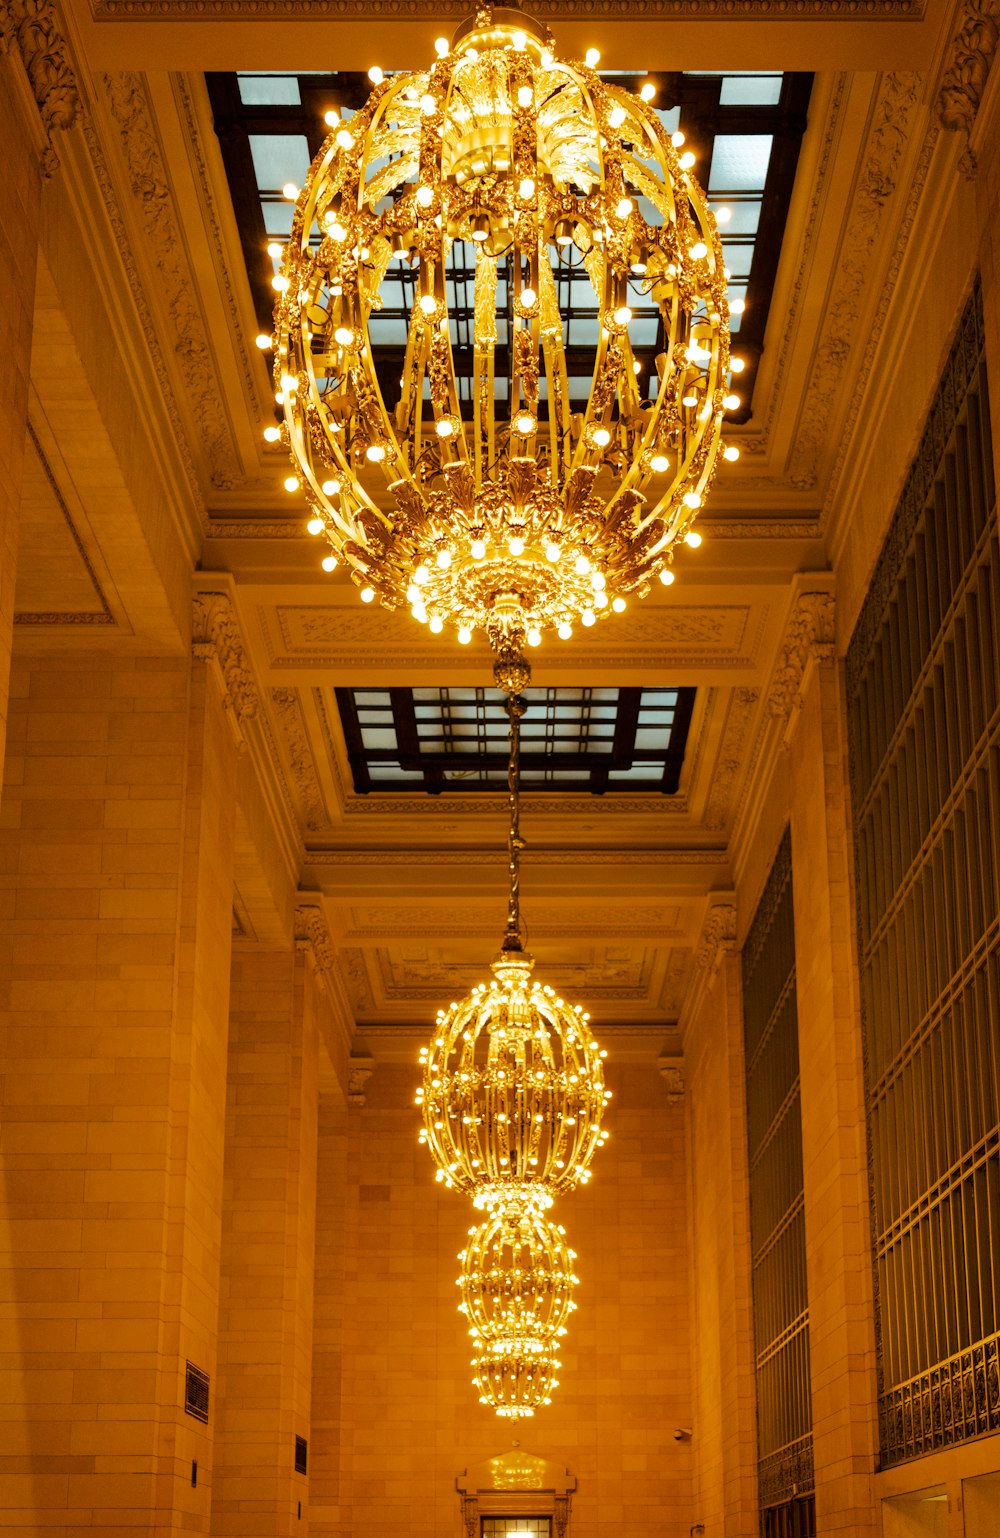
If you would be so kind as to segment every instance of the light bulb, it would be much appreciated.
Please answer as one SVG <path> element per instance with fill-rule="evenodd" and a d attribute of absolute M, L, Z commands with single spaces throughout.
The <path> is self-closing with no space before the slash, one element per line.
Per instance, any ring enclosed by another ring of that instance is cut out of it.
<path fill-rule="evenodd" d="M 526 177 L 520 181 L 518 190 L 521 200 L 528 200 L 533 197 L 535 190 L 535 183 L 533 179 Z"/>
<path fill-rule="evenodd" d="M 684 543 L 689 546 L 692 550 L 696 550 L 701 543 L 701 536 L 696 529 L 689 529 L 684 537 Z"/>
<path fill-rule="evenodd" d="M 267 351 L 271 349 L 273 345 L 272 337 L 267 334 L 261 333 L 256 336 L 255 341 L 256 347 L 262 351 Z"/>
<path fill-rule="evenodd" d="M 737 446 L 732 444 L 726 446 L 723 451 L 723 455 L 724 459 L 730 462 L 734 462 L 738 460 L 740 456 L 740 451 Z"/>
<path fill-rule="evenodd" d="M 518 433 L 523 436 L 528 436 L 534 432 L 536 425 L 534 416 L 527 412 L 523 412 L 518 414 L 515 420 L 515 428 Z"/>
<path fill-rule="evenodd" d="M 599 427 L 594 430 L 592 437 L 594 444 L 599 447 L 605 447 L 611 442 L 611 435 L 609 430 L 604 427 Z"/>
<path fill-rule="evenodd" d="M 671 143 L 676 148 L 680 148 L 685 142 L 685 135 L 682 131 L 678 130 L 671 135 Z"/>
<path fill-rule="evenodd" d="M 726 224 L 732 219 L 732 210 L 728 207 L 724 206 L 715 209 L 715 216 L 717 224 Z"/>
<path fill-rule="evenodd" d="M 435 97 L 429 93 L 424 93 L 420 99 L 420 105 L 422 113 L 427 117 L 433 114 L 437 105 Z"/>
<path fill-rule="evenodd" d="M 585 62 L 590 69 L 595 69 L 600 60 L 600 51 L 595 48 L 591 48 L 586 51 Z"/>
<path fill-rule="evenodd" d="M 439 437 L 446 438 L 453 436 L 454 432 L 454 425 L 450 419 L 442 418 L 436 424 L 436 432 Z"/>
<path fill-rule="evenodd" d="M 591 582 L 594 589 L 598 591 L 606 588 L 606 578 L 604 574 L 598 571 L 594 571 L 591 575 Z"/>
<path fill-rule="evenodd" d="M 296 184 L 289 182 L 282 186 L 282 195 L 286 200 L 293 201 L 297 200 L 299 194 L 299 190 Z"/>
<path fill-rule="evenodd" d="M 330 238 L 337 242 L 341 242 L 346 239 L 347 231 L 345 227 L 337 220 L 333 220 L 329 225 L 328 232 Z"/>
<path fill-rule="evenodd" d="M 434 195 L 431 187 L 426 185 L 420 185 L 416 191 L 416 201 L 421 207 L 426 208 L 432 204 Z"/>
<path fill-rule="evenodd" d="M 426 585 L 430 579 L 430 573 L 429 569 L 426 565 L 422 564 L 416 568 L 414 575 L 414 581 L 419 585 Z"/>
<path fill-rule="evenodd" d="M 324 521 L 320 517 L 316 517 L 309 520 L 307 524 L 307 529 L 310 535 L 316 536 L 322 533 L 324 526 Z"/>
<path fill-rule="evenodd" d="M 427 622 L 427 612 L 423 602 L 417 602 L 411 608 L 411 614 L 418 622 L 422 624 Z"/>
<path fill-rule="evenodd" d="M 746 306 L 745 300 L 741 298 L 735 298 L 730 300 L 729 307 L 731 315 L 741 315 L 745 312 Z"/>
<path fill-rule="evenodd" d="M 742 403 L 739 396 L 731 393 L 726 396 L 723 403 L 726 410 L 733 411 L 737 410 Z"/>
<path fill-rule="evenodd" d="M 522 85 L 518 90 L 517 97 L 518 105 L 523 108 L 530 107 L 533 103 L 534 96 L 533 87 L 526 85 Z"/>
<path fill-rule="evenodd" d="M 361 589 L 359 594 L 361 601 L 367 604 L 372 602 L 375 597 L 375 591 L 369 586 Z"/>
<path fill-rule="evenodd" d="M 551 49 L 545 48 L 541 51 L 540 59 L 541 65 L 543 69 L 550 69 L 553 63 L 553 55 Z"/>
<path fill-rule="evenodd" d="M 682 397 L 682 405 L 689 408 L 697 406 L 699 397 L 689 392 Z"/>
<path fill-rule="evenodd" d="M 474 559 L 480 560 L 485 557 L 487 548 L 486 543 L 483 539 L 474 539 L 471 545 L 471 553 Z"/>
<path fill-rule="evenodd" d="M 627 305 L 621 305 L 614 312 L 614 319 L 617 325 L 622 326 L 626 326 L 632 318 L 632 309 Z"/>
<path fill-rule="evenodd" d="M 379 66 L 375 65 L 368 69 L 368 79 L 375 85 L 381 84 L 384 79 L 384 72 Z"/>
<path fill-rule="evenodd" d="M 384 446 L 377 444 L 371 444 L 366 451 L 366 456 L 367 460 L 373 463 L 377 463 L 383 461 L 385 457 L 385 450 Z"/>
<path fill-rule="evenodd" d="M 523 554 L 525 547 L 524 540 L 518 536 L 513 536 L 508 543 L 508 547 L 511 555 L 517 557 Z"/>
<path fill-rule="evenodd" d="M 683 499 L 684 504 L 690 508 L 698 508 L 701 504 L 701 496 L 695 491 L 689 491 L 684 494 Z"/>
<path fill-rule="evenodd" d="M 616 205 L 616 213 L 620 219 L 627 219 L 633 211 L 634 205 L 631 198 L 627 197 L 623 197 Z"/>
<path fill-rule="evenodd" d="M 425 294 L 420 297 L 419 304 L 421 311 L 426 315 L 433 315 L 437 307 L 437 299 L 431 294 Z"/>
<path fill-rule="evenodd" d="M 351 328 L 344 326 L 338 326 L 335 330 L 334 337 L 337 343 L 343 347 L 347 347 L 351 345 L 354 339 L 354 334 Z"/>
<path fill-rule="evenodd" d="M 272 443 L 279 441 L 281 436 L 280 429 L 276 426 L 269 426 L 263 430 L 263 437 L 267 442 Z"/>
<path fill-rule="evenodd" d="M 592 626 L 595 622 L 595 615 L 592 609 L 584 609 L 581 615 L 581 621 L 584 626 L 588 628 Z"/>
<path fill-rule="evenodd" d="M 270 241 L 267 246 L 267 252 L 269 256 L 276 259 L 281 257 L 284 249 L 281 243 L 274 241 Z"/>
<path fill-rule="evenodd" d="M 609 112 L 608 119 L 609 125 L 615 129 L 619 128 L 625 121 L 627 115 L 625 110 L 621 105 L 617 104 Z"/>
<path fill-rule="evenodd" d="M 586 575 L 591 570 L 591 564 L 589 560 L 586 556 L 581 554 L 576 559 L 574 566 L 575 572 L 579 575 Z"/>
<path fill-rule="evenodd" d="M 328 555 L 321 560 L 321 568 L 328 573 L 333 572 L 336 568 L 338 563 L 336 557 L 332 555 Z"/>
<path fill-rule="evenodd" d="M 708 248 L 704 242 L 698 241 L 689 248 L 689 254 L 693 259 L 698 260 L 704 258 L 707 254 Z"/>
<path fill-rule="evenodd" d="M 272 288 L 277 292 L 282 293 L 287 291 L 290 285 L 290 281 L 284 274 L 277 274 L 272 278 L 271 283 Z"/>
<path fill-rule="evenodd" d="M 335 137 L 336 144 L 341 148 L 347 150 L 353 147 L 354 141 L 353 135 L 345 128 L 341 128 L 337 133 Z"/>
<path fill-rule="evenodd" d="M 737 374 L 742 372 L 745 368 L 745 360 L 740 357 L 731 357 L 730 362 L 730 367 L 732 372 Z"/>
<path fill-rule="evenodd" d="M 420 589 L 415 583 L 411 583 L 406 590 L 406 597 L 408 602 L 412 605 L 419 603 L 421 599 Z"/>
<path fill-rule="evenodd" d="M 607 594 L 603 591 L 595 591 L 593 598 L 593 604 L 595 609 L 603 609 L 607 604 Z"/>
<path fill-rule="evenodd" d="M 451 49 L 448 41 L 445 37 L 440 37 L 435 40 L 434 48 L 439 57 L 445 57 Z"/>
<path fill-rule="evenodd" d="M 645 102 L 649 103 L 654 99 L 656 92 L 656 86 L 650 81 L 646 81 L 639 90 L 640 98 Z"/>
<path fill-rule="evenodd" d="M 685 151 L 680 158 L 680 165 L 682 169 L 689 170 L 695 165 L 696 157 L 692 151 Z"/>
<path fill-rule="evenodd" d="M 626 600 L 619 596 L 613 599 L 611 606 L 614 612 L 619 613 L 623 612 L 626 608 Z"/>
<path fill-rule="evenodd" d="M 339 112 L 335 109 L 330 107 L 324 114 L 324 122 L 331 128 L 335 127 L 340 121 Z"/>
<path fill-rule="evenodd" d="M 429 628 L 432 633 L 439 634 L 443 631 L 443 620 L 438 616 L 432 616 L 429 621 Z"/>
<path fill-rule="evenodd" d="M 321 489 L 325 496 L 330 496 L 336 495 L 341 490 L 341 481 L 334 479 L 323 481 Z"/>
<path fill-rule="evenodd" d="M 458 635 L 458 639 L 461 644 L 467 644 L 471 641 L 472 633 L 471 629 L 467 625 L 463 625 L 459 628 Z"/>
<path fill-rule="evenodd" d="M 559 560 L 561 552 L 561 547 L 557 544 L 551 541 L 546 547 L 546 559 L 553 563 Z"/>
<path fill-rule="evenodd" d="M 562 621 L 557 628 L 557 635 L 564 640 L 569 639 L 572 635 L 572 627 L 567 621 Z"/>
<path fill-rule="evenodd" d="M 288 493 L 293 493 L 299 490 L 300 484 L 299 478 L 293 475 L 288 477 L 284 480 L 284 488 Z"/>
<path fill-rule="evenodd" d="M 650 463 L 652 471 L 657 474 L 663 474 L 669 467 L 669 461 L 668 457 L 662 454 L 656 454 L 652 456 Z"/>
<path fill-rule="evenodd" d="M 446 548 L 437 551 L 436 559 L 436 563 L 439 569 L 446 570 L 450 566 L 452 559 L 451 552 Z"/>
<path fill-rule="evenodd" d="M 517 30 L 512 35 L 512 40 L 515 50 L 519 51 L 523 51 L 527 42 L 527 34 L 521 30 Z"/>
<path fill-rule="evenodd" d="M 665 586 L 669 586 L 673 584 L 675 580 L 675 576 L 671 568 L 665 567 L 659 572 L 659 580 Z"/>
<path fill-rule="evenodd" d="M 534 647 L 540 645 L 541 641 L 541 632 L 536 628 L 530 628 L 527 632 L 527 640 L 528 644 Z"/>
<path fill-rule="evenodd" d="M 524 309 L 529 310 L 534 308 L 537 298 L 535 290 L 530 287 L 526 287 L 521 290 L 521 304 Z"/>

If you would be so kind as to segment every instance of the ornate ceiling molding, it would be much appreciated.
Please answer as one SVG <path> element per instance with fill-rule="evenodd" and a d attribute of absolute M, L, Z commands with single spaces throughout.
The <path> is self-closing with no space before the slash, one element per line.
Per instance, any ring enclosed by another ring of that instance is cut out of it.
<path fill-rule="evenodd" d="M 717 972 L 725 955 L 736 949 L 736 909 L 734 903 L 724 902 L 710 906 L 695 952 L 696 965 L 711 977 Z"/>
<path fill-rule="evenodd" d="M 829 660 L 835 656 L 835 600 L 829 591 L 803 591 L 798 595 L 786 630 L 768 699 L 768 710 L 771 715 L 788 721 L 801 702 L 802 681 L 809 662 Z"/>
<path fill-rule="evenodd" d="M 96 21 L 146 20 L 217 21 L 221 19 L 261 21 L 310 20 L 359 20 L 384 23 L 399 20 L 465 20 L 470 10 L 469 0 L 91 0 Z M 643 0 L 640 17 L 645 21 L 691 19 L 731 23 L 737 19 L 801 21 L 805 19 L 836 22 L 858 18 L 874 21 L 914 21 L 923 18 L 922 0 L 807 0 Z M 629 21 L 636 20 L 636 0 L 532 0 L 532 13 L 559 22 L 577 17 Z"/>
<path fill-rule="evenodd" d="M 48 178 L 59 167 L 52 141 L 53 133 L 72 129 L 82 112 L 82 103 L 75 74 L 68 61 L 66 44 L 58 28 L 51 0 L 5 0 L 0 12 L 0 54 L 16 53 L 22 63 L 37 106 L 45 141 L 41 162 L 42 174 Z"/>
<path fill-rule="evenodd" d="M 173 348 L 193 416 L 204 446 L 211 484 L 219 490 L 231 490 L 242 482 L 239 459 L 229 426 L 226 402 L 212 364 L 213 353 L 196 297 L 197 287 L 193 279 L 143 75 L 128 71 L 98 76 L 119 139 L 132 195 L 140 218 L 143 235 L 158 276 L 165 309 L 172 331 Z"/>
<path fill-rule="evenodd" d="M 192 648 L 195 657 L 212 664 L 218 668 L 223 691 L 225 708 L 231 713 L 238 736 L 242 737 L 242 726 L 258 713 L 259 698 L 240 630 L 235 607 L 229 595 L 223 592 L 202 591 L 194 594 Z"/>
<path fill-rule="evenodd" d="M 857 339 L 859 321 L 871 287 L 873 259 L 889 205 L 896 191 L 900 169 L 913 124 L 919 113 L 922 76 L 913 72 L 886 73 L 875 108 L 863 166 L 839 256 L 838 274 L 811 369 L 809 386 L 799 423 L 789 469 L 792 486 L 804 491 L 817 485 L 821 457 L 827 442 L 838 388 Z"/>
<path fill-rule="evenodd" d="M 507 851 L 496 848 L 455 850 L 425 849 L 353 849 L 311 849 L 306 852 L 306 863 L 311 866 L 347 868 L 377 866 L 465 866 L 476 868 L 486 864 L 507 865 Z M 594 849 L 576 847 L 563 849 L 530 849 L 530 864 L 540 866 L 698 866 L 717 867 L 726 860 L 726 849 Z M 640 803 L 642 810 L 655 798 Z M 412 812 L 412 803 L 406 804 Z"/>
<path fill-rule="evenodd" d="M 936 103 L 938 121 L 944 129 L 962 133 L 966 148 L 958 164 L 966 176 L 972 178 L 977 170 L 977 159 L 970 143 L 981 103 L 1000 41 L 1000 0 L 965 0 L 961 14 L 961 24 L 951 44 L 951 62 L 945 73 Z"/>
<path fill-rule="evenodd" d="M 278 729 L 287 754 L 289 768 L 298 798 L 300 810 L 307 830 L 313 832 L 330 824 L 302 712 L 299 691 L 290 687 L 270 690 L 270 696 Z"/>
<path fill-rule="evenodd" d="M 725 731 L 704 816 L 704 825 L 710 831 L 719 831 L 725 826 L 732 800 L 735 783 L 744 755 L 748 730 L 760 695 L 758 688 L 741 687 L 734 690 L 726 722 Z"/>

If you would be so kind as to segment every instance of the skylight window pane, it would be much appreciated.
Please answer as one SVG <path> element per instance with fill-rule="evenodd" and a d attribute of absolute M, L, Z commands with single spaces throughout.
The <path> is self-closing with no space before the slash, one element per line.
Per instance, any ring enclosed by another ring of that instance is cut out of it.
<path fill-rule="evenodd" d="M 773 140 L 773 135 L 748 135 L 722 134 L 715 137 L 708 191 L 713 194 L 717 192 L 762 191 L 765 184 Z"/>
<path fill-rule="evenodd" d="M 724 239 L 736 236 L 751 236 L 756 234 L 760 220 L 761 202 L 760 198 L 737 199 L 725 205 L 729 207 L 731 217 L 723 228 Z"/>
<path fill-rule="evenodd" d="M 242 74 L 238 74 L 240 97 L 242 102 L 247 105 L 301 105 L 301 96 L 298 79 L 295 74 Z"/>
<path fill-rule="evenodd" d="M 720 97 L 720 106 L 743 105 L 765 106 L 779 104 L 782 85 L 782 74 L 764 75 L 739 75 L 726 75 L 722 82 Z"/>
<path fill-rule="evenodd" d="M 258 186 L 263 190 L 278 191 L 289 181 L 300 187 L 307 176 L 310 163 L 308 141 L 304 135 L 293 134 L 269 135 L 250 134 L 248 137 Z"/>
<path fill-rule="evenodd" d="M 366 749 L 373 750 L 394 750 L 397 746 L 396 735 L 393 729 L 379 729 L 365 726 L 362 730 L 362 740 Z"/>

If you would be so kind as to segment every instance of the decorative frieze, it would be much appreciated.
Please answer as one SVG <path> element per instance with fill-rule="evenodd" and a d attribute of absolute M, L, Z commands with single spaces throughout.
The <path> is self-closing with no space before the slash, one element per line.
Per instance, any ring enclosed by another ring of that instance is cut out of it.
<path fill-rule="evenodd" d="M 351 1106 L 358 1108 L 363 1108 L 366 1102 L 366 1086 L 374 1070 L 374 1060 L 370 1058 L 355 1058 L 351 1057 L 348 1066 L 348 1101 Z"/>
<path fill-rule="evenodd" d="M 223 592 L 200 592 L 195 595 L 194 604 L 192 647 L 194 656 L 218 667 L 223 690 L 225 707 L 231 714 L 239 735 L 244 724 L 256 715 L 259 703 L 258 693 L 242 638 L 234 604 L 228 594 Z"/>
<path fill-rule="evenodd" d="M 802 591 L 797 596 L 782 645 L 768 700 L 770 715 L 788 720 L 801 702 L 802 681 L 809 662 L 829 660 L 835 655 L 835 602 L 832 594 L 826 591 Z"/>
<path fill-rule="evenodd" d="M 69 130 L 77 122 L 82 106 L 76 76 L 68 61 L 66 45 L 57 25 L 52 0 L 4 0 L 0 13 L 0 53 L 17 53 L 22 63 L 37 106 L 46 142 L 42 157 L 42 171 L 47 178 L 59 165 L 52 143 L 53 132 Z"/>
<path fill-rule="evenodd" d="M 959 164 L 967 178 L 975 176 L 977 161 L 971 143 L 975 123 L 1000 41 L 1000 0 L 965 0 L 961 14 L 961 23 L 951 45 L 951 63 L 944 76 L 936 104 L 937 115 L 942 128 L 963 134 L 966 147 Z"/>
<path fill-rule="evenodd" d="M 736 949 L 736 909 L 733 903 L 714 903 L 709 909 L 695 953 L 697 965 L 711 977 L 717 973 L 726 954 Z"/>

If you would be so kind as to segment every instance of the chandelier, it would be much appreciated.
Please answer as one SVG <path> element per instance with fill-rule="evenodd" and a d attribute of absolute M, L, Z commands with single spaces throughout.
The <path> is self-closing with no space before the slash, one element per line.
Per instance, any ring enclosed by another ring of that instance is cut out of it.
<path fill-rule="evenodd" d="M 741 403 L 730 391 L 729 309 L 718 220 L 692 173 L 694 158 L 653 110 L 651 82 L 637 95 L 600 79 L 593 50 L 583 65 L 556 58 L 547 29 L 515 8 L 482 4 L 428 70 L 385 77 L 373 68 L 374 90 L 349 122 L 327 113 L 331 131 L 297 196 L 291 234 L 276 278 L 275 386 L 285 425 L 266 432 L 287 442 L 295 468 L 285 487 L 303 493 L 311 508 L 310 531 L 326 539 L 325 570 L 346 565 L 364 601 L 409 610 L 433 632 L 484 633 L 497 653 L 518 655 L 553 631 L 563 638 L 647 594 L 654 579 L 670 584 L 678 543 L 700 544 L 694 523 L 715 474 L 724 414 Z M 372 330 L 392 263 L 401 264 L 410 309 L 401 364 L 386 365 Z M 567 298 L 577 281 L 594 293 L 594 340 L 583 363 L 568 343 Z M 655 369 L 644 368 L 633 343 L 637 311 L 656 329 Z"/>
<path fill-rule="evenodd" d="M 433 1041 L 419 1053 L 424 1077 L 416 1098 L 424 1117 L 419 1139 L 428 1147 L 444 1187 L 467 1194 L 487 1219 L 470 1232 L 458 1283 L 474 1349 L 474 1380 L 481 1402 L 505 1417 L 527 1416 L 549 1402 L 558 1381 L 559 1353 L 577 1282 L 563 1229 L 544 1216 L 556 1198 L 590 1179 L 590 1161 L 609 1136 L 600 1124 L 611 1093 L 604 1085 L 602 1050 L 590 1031 L 589 1016 L 532 977 L 533 958 L 524 950 L 520 912 L 520 720 L 526 707 L 521 692 L 531 676 L 527 663 L 506 657 L 494 663 L 494 678 L 506 697 L 510 744 L 508 771 L 508 912 L 501 950 L 492 963 L 493 979 L 438 1014 Z"/>

